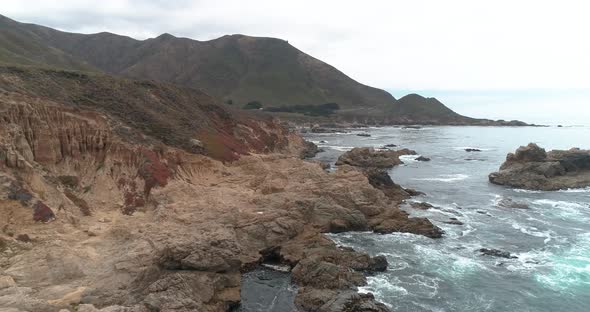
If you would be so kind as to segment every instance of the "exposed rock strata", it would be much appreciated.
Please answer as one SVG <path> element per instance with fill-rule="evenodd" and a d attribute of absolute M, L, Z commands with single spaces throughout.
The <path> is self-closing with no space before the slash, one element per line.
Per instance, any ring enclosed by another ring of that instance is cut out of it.
<path fill-rule="evenodd" d="M 590 151 L 573 148 L 569 150 L 555 150 L 548 152 L 531 142 L 529 145 L 518 148 L 515 153 L 509 153 L 505 161 L 498 172 L 490 173 L 489 178 L 490 182 L 501 185 L 505 185 L 519 188 L 548 191 L 569 188 L 578 188 L 590 186 Z"/>

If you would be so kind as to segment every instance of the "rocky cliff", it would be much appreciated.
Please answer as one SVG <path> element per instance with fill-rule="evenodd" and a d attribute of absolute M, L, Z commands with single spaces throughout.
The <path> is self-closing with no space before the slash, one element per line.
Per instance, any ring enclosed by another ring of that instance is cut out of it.
<path fill-rule="evenodd" d="M 277 261 L 292 268 L 294 281 L 300 286 L 296 302 L 305 311 L 388 311 L 369 295 L 357 295 L 355 288 L 366 283 L 364 273 L 385 270 L 385 260 L 338 247 L 320 233 L 356 230 L 384 233 L 400 231 L 436 237 L 441 235 L 428 220 L 410 218 L 398 208 L 399 202 L 372 185 L 366 174 L 345 164 L 334 173 L 327 173 L 318 164 L 299 159 L 307 145 L 272 119 L 235 115 L 201 92 L 162 84 L 56 70 L 3 67 L 0 71 L 0 246 L 0 306 L 17 311 L 98 311 L 226 311 L 240 302 L 240 275 L 263 261 Z"/>

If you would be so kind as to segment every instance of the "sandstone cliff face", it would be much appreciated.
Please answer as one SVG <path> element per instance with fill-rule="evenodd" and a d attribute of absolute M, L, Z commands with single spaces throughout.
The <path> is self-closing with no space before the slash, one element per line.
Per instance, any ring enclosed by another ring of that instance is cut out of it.
<path fill-rule="evenodd" d="M 106 120 L 98 114 L 88 112 L 84 114 L 77 113 L 72 109 L 61 107 L 54 103 L 47 105 L 30 105 L 41 100 L 16 94 L 4 94 L 0 103 L 0 116 L 3 126 L 3 142 L 7 149 L 15 148 L 6 154 L 17 155 L 29 164 L 36 162 L 45 165 L 54 165 L 69 157 L 78 158 L 83 155 L 88 155 L 100 160 L 104 160 L 106 150 L 110 148 L 110 133 L 108 129 Z M 6 157 L 6 165 L 13 167 L 19 166 L 10 160 L 16 156 Z"/>
<path fill-rule="evenodd" d="M 518 148 L 515 153 L 509 153 L 505 161 L 498 172 L 490 173 L 489 178 L 490 182 L 501 185 L 505 185 L 527 189 L 548 191 L 569 188 L 577 188 L 590 186 L 590 151 L 573 148 L 567 151 L 561 150 L 555 150 L 548 152 L 531 142 L 529 145 Z"/>

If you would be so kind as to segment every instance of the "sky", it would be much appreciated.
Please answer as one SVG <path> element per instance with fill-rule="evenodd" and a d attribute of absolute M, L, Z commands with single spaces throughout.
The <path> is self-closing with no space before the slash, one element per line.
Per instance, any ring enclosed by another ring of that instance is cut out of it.
<path fill-rule="evenodd" d="M 574 124 L 579 123 L 590 124 L 590 17 L 590 2 L 570 0 L 551 1 L 539 0 L 484 1 L 466 0 L 393 0 L 335 1 L 217 0 L 213 1 L 195 0 L 53 0 L 1 0 L 0 13 L 19 21 L 40 24 L 65 31 L 87 33 L 107 31 L 140 39 L 155 37 L 162 33 L 199 40 L 210 40 L 230 33 L 282 38 L 301 50 L 336 67 L 359 82 L 387 90 L 397 97 L 412 92 L 435 97 L 460 113 L 476 117 L 515 119 L 536 122 Z"/>

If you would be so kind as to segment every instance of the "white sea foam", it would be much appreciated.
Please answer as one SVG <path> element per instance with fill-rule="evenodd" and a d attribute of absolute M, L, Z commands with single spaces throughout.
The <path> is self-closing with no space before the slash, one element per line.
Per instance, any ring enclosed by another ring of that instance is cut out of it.
<path fill-rule="evenodd" d="M 588 219 L 588 218 L 585 212 L 590 208 L 590 203 L 582 203 L 576 202 L 560 201 L 545 199 L 542 199 L 531 202 L 536 205 L 546 206 L 550 206 L 555 209 L 550 211 L 559 215 L 562 219 L 568 219 L 577 218 L 580 220 L 584 220 Z"/>
<path fill-rule="evenodd" d="M 345 152 L 353 149 L 355 147 L 351 146 L 342 146 L 326 145 L 325 147 L 336 150 Z"/>
<path fill-rule="evenodd" d="M 423 309 L 424 310 L 434 312 L 444 312 L 447 311 L 443 308 L 438 307 L 423 303 L 414 301 L 410 301 L 413 302 L 411 303 Z"/>
<path fill-rule="evenodd" d="M 518 230 L 523 233 L 528 235 L 541 238 L 545 238 L 544 243 L 546 244 L 551 241 L 552 237 L 556 233 L 551 230 L 542 231 L 535 227 L 531 226 L 524 226 L 516 222 L 513 222 L 512 225 L 513 228 Z"/>
<path fill-rule="evenodd" d="M 556 192 L 569 193 L 590 193 L 590 187 L 586 187 L 588 188 L 570 189 L 559 190 Z"/>
<path fill-rule="evenodd" d="M 570 249 L 562 253 L 552 255 L 546 259 L 549 259 L 548 271 L 538 271 L 535 277 L 537 281 L 549 288 L 559 291 L 573 292 L 577 290 L 582 291 L 590 286 L 590 233 L 585 233 L 577 235 L 575 243 Z"/>
<path fill-rule="evenodd" d="M 434 178 L 416 178 L 413 180 L 430 181 L 434 181 L 450 183 L 460 181 L 469 178 L 469 175 L 463 174 L 444 174 Z"/>
<path fill-rule="evenodd" d="M 385 303 L 388 307 L 392 308 L 393 307 L 386 302 L 390 301 L 391 297 L 401 297 L 409 295 L 409 291 L 400 285 L 400 281 L 396 278 L 393 280 L 389 280 L 382 275 L 377 276 L 371 276 L 367 277 L 367 285 L 362 287 L 357 288 L 359 293 L 373 293 L 378 300 Z"/>
<path fill-rule="evenodd" d="M 409 163 L 418 162 L 416 159 L 422 155 L 402 155 L 398 157 L 400 158 L 399 159 L 405 163 Z"/>
<path fill-rule="evenodd" d="M 534 204 L 547 205 L 549 205 L 555 208 L 567 208 L 584 209 L 588 208 L 590 204 L 587 203 L 585 204 L 578 203 L 576 202 L 558 201 L 546 199 L 539 199 L 541 200 L 537 200 L 533 201 Z"/>
<path fill-rule="evenodd" d="M 471 233 L 477 230 L 473 227 L 468 224 L 467 223 L 466 229 L 461 231 L 461 236 L 466 236 Z"/>
<path fill-rule="evenodd" d="M 534 194 L 539 193 L 543 193 L 543 191 L 532 190 L 522 189 L 512 189 L 513 192 L 522 193 L 529 193 Z"/>

